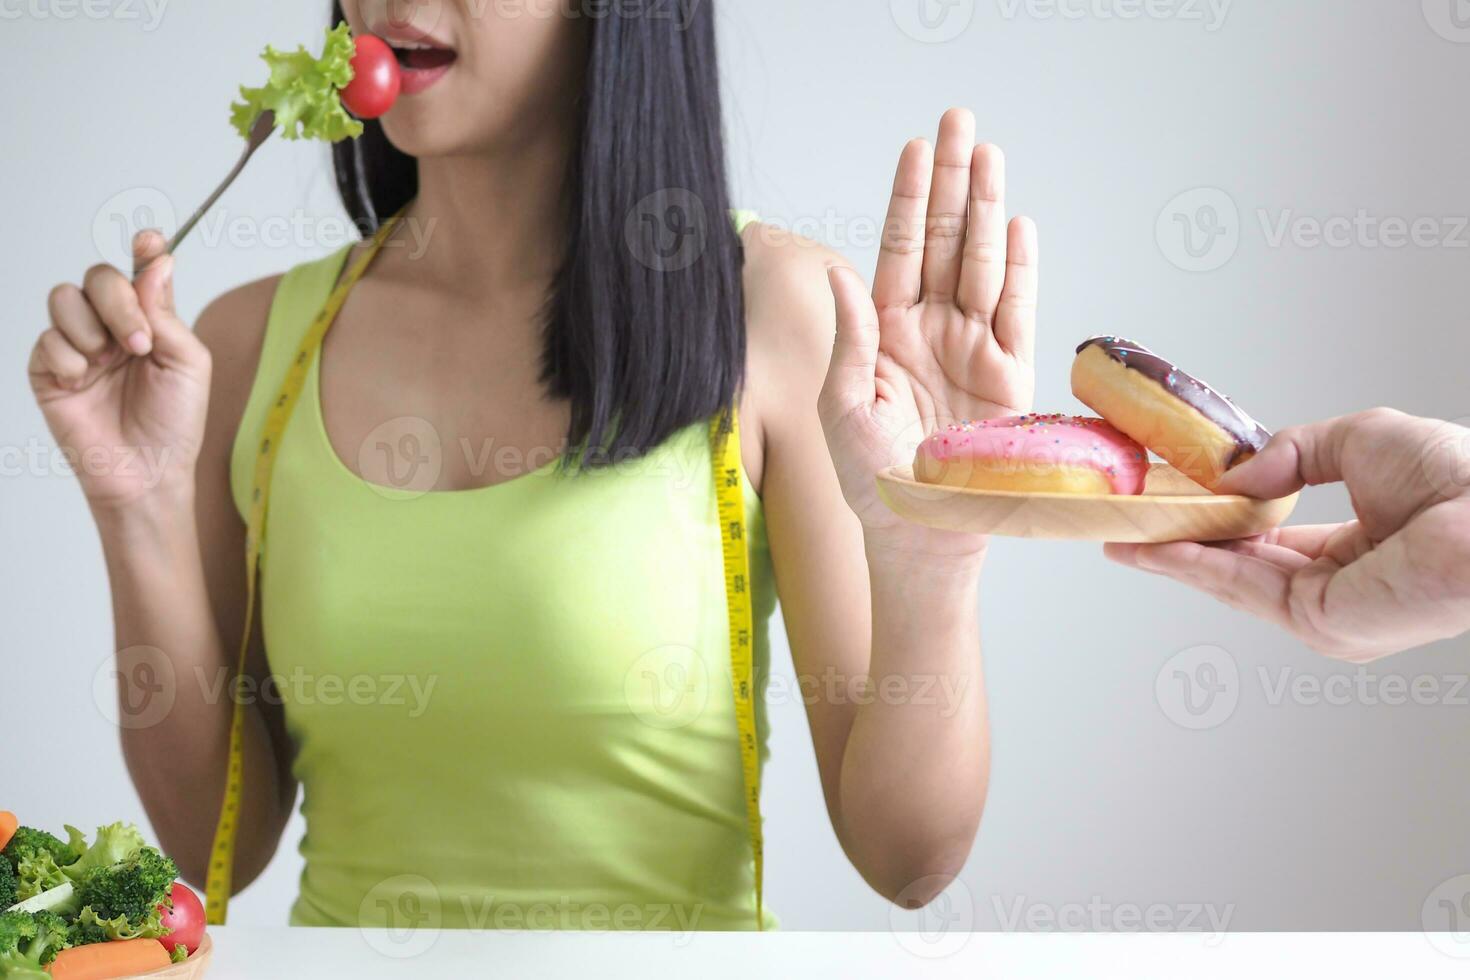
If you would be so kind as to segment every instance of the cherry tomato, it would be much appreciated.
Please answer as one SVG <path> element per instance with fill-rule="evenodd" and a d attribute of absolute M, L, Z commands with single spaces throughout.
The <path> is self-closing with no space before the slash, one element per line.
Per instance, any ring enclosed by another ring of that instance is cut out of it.
<path fill-rule="evenodd" d="M 351 113 L 361 119 L 374 119 L 383 115 L 392 107 L 400 92 L 401 78 L 398 62 L 391 48 L 376 35 L 363 35 L 355 38 L 356 53 L 351 62 L 355 74 L 353 80 L 339 93 L 343 104 Z"/>
<path fill-rule="evenodd" d="M 203 940 L 206 928 L 205 909 L 197 895 L 181 882 L 175 882 L 171 890 L 172 908 L 161 906 L 163 927 L 168 931 L 159 941 L 171 953 L 175 946 L 183 944 L 191 955 L 196 951 Z"/>

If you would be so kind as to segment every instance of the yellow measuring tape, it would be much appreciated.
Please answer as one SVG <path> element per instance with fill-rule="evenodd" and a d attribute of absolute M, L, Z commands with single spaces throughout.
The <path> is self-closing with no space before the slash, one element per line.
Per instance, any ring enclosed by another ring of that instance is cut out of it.
<path fill-rule="evenodd" d="M 760 807 L 760 772 L 754 700 L 753 616 L 750 592 L 749 562 L 746 538 L 738 412 L 730 411 L 728 431 L 723 431 L 719 416 L 711 423 L 710 438 L 714 481 L 721 536 L 726 600 L 728 613 L 731 672 L 744 785 L 749 836 L 753 854 L 757 928 L 763 930 L 763 831 Z"/>
<path fill-rule="evenodd" d="M 730 412 L 728 429 L 718 415 L 710 424 L 710 444 L 721 538 L 729 627 L 732 675 L 747 814 L 754 864 L 757 928 L 763 928 L 763 834 L 760 812 L 760 776 L 754 703 L 753 617 L 749 586 L 749 562 L 745 536 L 744 499 L 737 412 Z M 387 241 L 398 221 L 397 215 L 383 224 L 360 256 L 335 287 L 298 346 L 278 392 L 265 417 L 251 485 L 246 541 L 247 597 L 245 624 L 237 658 L 237 677 L 245 673 L 257 596 L 257 580 L 264 539 L 272 474 L 279 445 L 324 338 L 355 285 Z M 227 778 L 206 878 L 207 922 L 212 925 L 226 924 L 243 790 L 244 703 L 235 696 L 230 727 Z"/>

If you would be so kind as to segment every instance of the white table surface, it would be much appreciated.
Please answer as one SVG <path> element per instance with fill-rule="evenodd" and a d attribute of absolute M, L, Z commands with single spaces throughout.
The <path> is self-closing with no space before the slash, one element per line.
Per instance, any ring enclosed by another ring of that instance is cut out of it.
<path fill-rule="evenodd" d="M 828 977 L 897 980 L 911 976 L 981 978 L 1241 978 L 1425 978 L 1470 976 L 1470 934 L 1429 936 L 1418 933 L 1189 935 L 1185 934 L 956 934 L 927 938 L 915 933 L 846 933 L 694 934 L 448 931 L 408 937 L 377 930 L 222 927 L 212 930 L 216 952 L 208 980 L 258 980 L 267 976 L 371 979 L 382 977 L 631 978 L 707 978 Z"/>

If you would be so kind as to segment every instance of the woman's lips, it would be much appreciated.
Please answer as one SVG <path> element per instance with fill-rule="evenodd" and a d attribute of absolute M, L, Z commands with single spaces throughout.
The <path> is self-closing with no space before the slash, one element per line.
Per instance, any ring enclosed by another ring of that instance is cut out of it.
<path fill-rule="evenodd" d="M 456 53 L 451 49 L 428 46 L 406 46 L 394 45 L 394 52 L 400 65 L 401 83 L 401 93 L 405 95 L 418 94 L 433 86 L 449 71 L 457 59 Z"/>

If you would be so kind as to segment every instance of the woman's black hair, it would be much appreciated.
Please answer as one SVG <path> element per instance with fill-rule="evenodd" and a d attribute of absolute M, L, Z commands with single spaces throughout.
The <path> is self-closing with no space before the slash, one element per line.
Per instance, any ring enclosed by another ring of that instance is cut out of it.
<path fill-rule="evenodd" d="M 568 217 L 563 258 L 546 303 L 541 380 L 551 395 L 571 403 L 567 461 L 595 467 L 642 455 L 682 428 L 727 411 L 738 395 L 744 375 L 745 345 L 741 243 L 730 221 L 712 0 L 621 0 L 611 3 L 571 0 L 569 14 L 580 8 L 590 31 L 578 137 L 567 179 Z M 379 122 L 368 121 L 362 136 L 333 146 L 336 180 L 344 204 L 359 227 L 370 231 L 408 204 L 418 191 L 417 163 L 389 143 Z M 340 3 L 334 3 L 334 23 L 343 20 Z"/>

